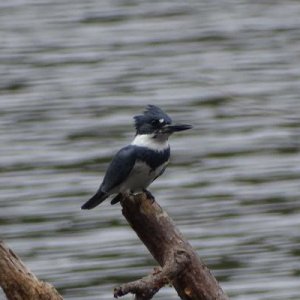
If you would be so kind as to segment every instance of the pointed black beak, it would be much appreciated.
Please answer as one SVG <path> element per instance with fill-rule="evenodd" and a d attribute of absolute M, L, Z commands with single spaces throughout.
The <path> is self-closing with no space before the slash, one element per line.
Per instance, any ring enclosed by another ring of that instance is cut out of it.
<path fill-rule="evenodd" d="M 163 128 L 163 132 L 166 133 L 171 134 L 175 132 L 184 131 L 192 128 L 192 126 L 187 124 L 176 124 L 174 125 L 167 125 Z"/>

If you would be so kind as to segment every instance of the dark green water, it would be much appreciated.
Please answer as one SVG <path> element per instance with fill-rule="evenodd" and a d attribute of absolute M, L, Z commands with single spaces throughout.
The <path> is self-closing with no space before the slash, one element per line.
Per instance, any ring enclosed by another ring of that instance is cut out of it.
<path fill-rule="evenodd" d="M 21 1 L 14 0 L 0 2 L 0 189 L 0 237 L 7 242 L 39 278 L 53 283 L 68 300 L 112 299 L 113 286 L 146 275 L 156 264 L 122 217 L 119 206 L 110 206 L 108 201 L 93 211 L 81 211 L 80 207 L 96 190 L 111 156 L 122 146 L 130 143 L 133 137 L 132 116 L 139 113 L 149 103 L 161 106 L 176 120 L 193 124 L 194 130 L 171 137 L 172 161 L 165 174 L 151 186 L 151 190 L 218 279 L 230 298 L 235 300 L 300 299 L 300 81 L 300 3 L 296 1 L 184 1 L 94 1 L 55 1 L 43 0 Z M 178 299 L 171 287 L 160 290 L 155 299 Z"/>

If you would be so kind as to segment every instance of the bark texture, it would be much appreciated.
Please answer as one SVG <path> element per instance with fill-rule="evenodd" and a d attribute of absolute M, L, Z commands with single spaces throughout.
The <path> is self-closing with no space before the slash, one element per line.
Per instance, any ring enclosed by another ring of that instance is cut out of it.
<path fill-rule="evenodd" d="M 137 291 L 138 281 L 123 285 L 115 290 L 115 297 L 121 296 L 129 292 L 136 294 L 136 299 L 151 299 L 153 295 L 149 294 L 147 289 L 154 291 L 153 287 L 157 287 L 156 293 L 167 281 L 171 282 L 181 299 L 186 300 L 227 300 L 229 299 L 223 291 L 215 278 L 190 245 L 176 228 L 172 220 L 164 210 L 155 201 L 148 199 L 145 194 L 138 194 L 138 195 L 126 197 L 121 202 L 123 215 L 148 249 L 154 258 L 162 268 L 162 276 L 152 278 L 146 277 L 148 284 L 145 284 L 145 279 L 141 279 L 143 288 Z"/>
<path fill-rule="evenodd" d="M 20 259 L 9 247 L 5 245 L 3 241 L 0 241 L 0 285 L 5 293 L 8 300 L 63 300 L 62 296 L 60 296 L 56 289 L 50 284 L 42 281 L 39 281 L 35 275 L 24 265 Z"/>

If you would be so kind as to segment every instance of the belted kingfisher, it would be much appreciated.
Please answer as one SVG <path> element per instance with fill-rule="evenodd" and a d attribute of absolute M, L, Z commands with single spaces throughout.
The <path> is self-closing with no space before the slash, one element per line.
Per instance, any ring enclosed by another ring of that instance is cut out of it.
<path fill-rule="evenodd" d="M 170 147 L 168 141 L 169 136 L 174 132 L 186 130 L 193 127 L 185 124 L 177 125 L 172 125 L 172 121 L 170 117 L 158 107 L 153 105 L 148 105 L 142 116 L 141 114 L 134 117 L 135 122 L 136 134 L 134 139 L 131 144 L 119 150 L 112 160 L 107 170 L 102 183 L 95 195 L 82 205 L 81 209 L 92 209 L 101 203 L 112 194 L 119 193 L 116 197 L 112 199 L 111 204 L 115 204 L 121 200 L 124 194 L 132 193 L 145 192 L 148 197 L 154 199 L 150 192 L 146 188 L 165 171 L 170 157 Z"/>

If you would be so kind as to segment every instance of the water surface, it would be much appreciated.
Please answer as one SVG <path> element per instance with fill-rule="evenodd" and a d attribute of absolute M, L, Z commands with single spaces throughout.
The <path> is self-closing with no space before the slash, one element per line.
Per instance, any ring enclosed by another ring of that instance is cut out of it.
<path fill-rule="evenodd" d="M 193 124 L 194 130 L 171 137 L 172 161 L 164 175 L 151 186 L 152 192 L 218 279 L 230 298 L 235 300 L 280 299 L 299 299 L 300 273 L 300 201 L 300 133 L 300 83 L 300 4 L 296 1 L 202 1 L 106 1 L 57 1 L 41 0 L 23 1 L 14 0 L 0 3 L 0 140 L 0 167 L 1 175 L 0 228 L 1 236 L 34 272 L 40 278 L 54 284 L 67 300 L 113 299 L 112 290 L 117 285 L 148 274 L 156 264 L 122 216 L 119 206 L 110 206 L 108 201 L 95 210 L 82 212 L 79 207 L 94 193 L 113 154 L 133 139 L 132 116 L 141 112 L 148 103 L 162 106 L 175 120 Z M 169 287 L 161 290 L 154 299 L 177 299 L 175 291 Z"/>

